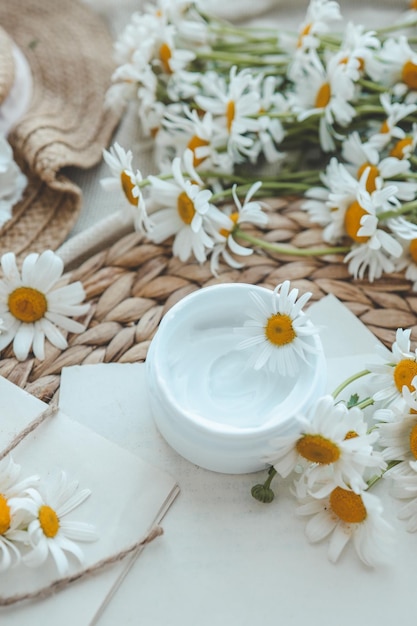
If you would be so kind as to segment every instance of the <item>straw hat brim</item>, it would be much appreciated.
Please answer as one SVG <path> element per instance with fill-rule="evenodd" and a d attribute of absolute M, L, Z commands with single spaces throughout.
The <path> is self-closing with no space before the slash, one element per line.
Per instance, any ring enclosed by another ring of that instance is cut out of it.
<path fill-rule="evenodd" d="M 14 207 L 12 218 L 0 228 L 0 253 L 12 251 L 19 255 L 46 249 L 57 249 L 64 240 L 76 221 L 81 204 L 81 190 L 62 173 L 63 168 L 71 166 L 89 168 L 99 161 L 119 120 L 119 115 L 104 108 L 104 99 L 114 67 L 112 38 L 102 18 L 77 0 L 14 0 L 0 3 L 0 24 L 27 59 L 32 74 L 33 92 L 28 110 L 12 129 L 8 139 L 13 148 L 16 160 L 28 177 L 29 182 L 22 200 Z"/>

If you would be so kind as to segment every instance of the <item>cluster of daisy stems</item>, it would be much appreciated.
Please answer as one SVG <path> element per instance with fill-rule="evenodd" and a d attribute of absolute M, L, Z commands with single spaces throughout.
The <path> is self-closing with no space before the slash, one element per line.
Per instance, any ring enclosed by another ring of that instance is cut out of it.
<path fill-rule="evenodd" d="M 394 528 L 384 519 L 381 498 L 370 490 L 381 478 L 390 479 L 391 493 L 396 498 L 407 500 L 398 513 L 398 518 L 406 520 L 407 531 L 417 531 L 417 348 L 413 351 L 410 345 L 411 330 L 398 329 L 391 351 L 380 344 L 376 346 L 376 361 L 343 382 L 331 394 L 323 395 L 305 409 L 304 414 L 295 414 L 291 428 L 286 423 L 268 443 L 263 459 L 270 468 L 265 482 L 252 487 L 252 495 L 261 502 L 268 503 L 275 499 L 270 483 L 279 474 L 298 502 L 297 514 L 311 517 L 306 526 L 306 534 L 309 542 L 317 542 L 329 537 L 328 557 L 331 561 L 336 562 L 351 537 L 359 558 L 370 567 L 391 559 L 394 542 Z M 240 333 L 246 328 L 248 339 L 236 347 L 248 352 L 248 366 L 258 369 L 266 367 L 283 377 L 296 377 L 301 368 L 315 367 L 310 357 L 315 348 L 312 338 L 319 331 L 301 310 L 312 294 L 306 292 L 298 299 L 298 289 L 291 289 L 288 280 L 273 291 L 268 308 L 252 294 L 257 311 L 248 310 L 248 319 Z M 352 383 L 356 388 L 352 394 Z"/>
<path fill-rule="evenodd" d="M 344 254 L 349 272 L 356 277 L 378 278 L 384 273 L 406 268 L 406 277 L 417 285 L 417 181 L 415 149 L 417 138 L 417 54 L 413 48 L 417 11 L 415 0 L 395 25 L 371 31 L 342 19 L 338 3 L 333 0 L 312 0 L 298 29 L 292 33 L 271 28 L 240 28 L 204 13 L 204 3 L 181 0 L 158 0 L 157 5 L 133 16 L 114 46 L 117 66 L 107 97 L 107 106 L 136 108 L 142 131 L 153 139 L 155 162 L 160 174 L 144 177 L 134 168 L 131 147 L 114 146 L 103 156 L 114 174 L 103 181 L 107 188 L 122 190 L 126 205 L 133 208 L 136 226 L 157 244 L 174 235 L 173 254 L 184 261 L 194 256 L 200 263 L 209 258 L 213 273 L 218 274 L 220 261 L 239 268 L 253 248 L 297 255 Z M 302 206 L 313 221 L 323 226 L 323 247 L 298 249 L 253 235 L 248 224 L 262 229 L 268 222 L 268 209 L 260 199 L 280 195 L 299 195 L 305 199 Z"/>

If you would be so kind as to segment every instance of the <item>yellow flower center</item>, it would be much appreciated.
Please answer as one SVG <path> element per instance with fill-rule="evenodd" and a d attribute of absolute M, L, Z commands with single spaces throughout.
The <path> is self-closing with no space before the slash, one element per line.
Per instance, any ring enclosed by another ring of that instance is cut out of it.
<path fill-rule="evenodd" d="M 355 431 L 348 431 L 343 439 L 346 440 L 352 439 L 358 437 L 358 433 Z"/>
<path fill-rule="evenodd" d="M 322 84 L 318 91 L 316 95 L 315 104 L 315 108 L 322 108 L 326 107 L 330 100 L 331 94 L 330 84 L 326 82 L 326 83 Z"/>
<path fill-rule="evenodd" d="M 380 128 L 380 133 L 385 134 L 389 132 L 390 131 L 390 127 L 387 120 L 385 120 L 382 124 Z"/>
<path fill-rule="evenodd" d="M 403 65 L 402 72 L 402 81 L 412 90 L 417 90 L 417 65 L 410 60 L 409 60 Z"/>
<path fill-rule="evenodd" d="M 359 71 L 363 71 L 365 66 L 365 64 L 364 59 L 360 57 L 356 57 L 356 61 L 357 60 L 359 64 L 358 69 Z M 347 57 L 343 57 L 339 62 L 339 64 L 344 65 L 342 64 L 346 65 L 347 64 L 349 60 L 349 56 L 345 56 Z"/>
<path fill-rule="evenodd" d="M 303 38 L 310 33 L 312 26 L 312 24 L 310 23 L 303 28 L 299 34 L 299 36 L 297 42 L 297 47 L 301 47 Z"/>
<path fill-rule="evenodd" d="M 12 292 L 11 292 L 8 298 L 8 307 L 11 314 L 17 319 L 25 323 L 32 323 L 37 321 L 44 317 L 48 307 L 45 295 L 39 291 L 30 287 L 19 287 Z"/>
<path fill-rule="evenodd" d="M 358 236 L 358 230 L 362 227 L 360 222 L 362 217 L 367 214 L 366 210 L 355 200 L 347 209 L 345 214 L 344 221 L 344 225 L 347 235 L 354 241 L 358 243 L 364 243 L 369 240 L 369 236 Z"/>
<path fill-rule="evenodd" d="M 410 450 L 415 459 L 417 459 L 417 424 L 415 424 L 411 430 L 409 436 L 409 442 Z"/>
<path fill-rule="evenodd" d="M 194 153 L 193 162 L 194 167 L 198 167 L 205 159 L 206 157 L 201 158 L 197 158 L 195 154 L 195 150 L 199 147 L 203 147 L 208 145 L 209 143 L 208 141 L 201 138 L 195 135 L 188 141 L 187 147 Z"/>
<path fill-rule="evenodd" d="M 185 192 L 183 192 L 178 196 L 177 203 L 177 207 L 178 213 L 182 221 L 187 225 L 191 224 L 193 218 L 196 212 L 193 202 Z"/>
<path fill-rule="evenodd" d="M 415 387 L 411 384 L 413 379 L 417 374 L 417 364 L 414 360 L 408 359 L 403 359 L 395 366 L 393 375 L 395 384 L 399 392 L 403 391 L 402 390 L 403 386 L 407 386 L 410 391 L 414 391 Z"/>
<path fill-rule="evenodd" d="M 4 495 L 0 494 L 0 535 L 2 535 L 9 529 L 11 521 L 10 508 L 7 500 Z"/>
<path fill-rule="evenodd" d="M 235 116 L 235 103 L 233 100 L 229 100 L 227 104 L 226 111 L 226 119 L 227 129 L 230 134 L 232 126 Z"/>
<path fill-rule="evenodd" d="M 377 167 L 366 162 L 358 169 L 357 178 L 360 179 L 365 170 L 369 168 L 368 176 L 366 183 L 366 189 L 370 194 L 376 190 L 376 180 L 379 175 L 379 171 Z"/>
<path fill-rule="evenodd" d="M 411 146 L 413 141 L 411 137 L 405 137 L 397 142 L 390 152 L 390 156 L 394 157 L 398 159 L 403 159 L 405 154 L 405 149 L 410 146 Z"/>
<path fill-rule="evenodd" d="M 51 538 L 55 537 L 58 532 L 60 526 L 58 517 L 56 513 L 52 508 L 47 505 L 42 505 L 39 510 L 38 517 L 41 527 L 43 532 L 46 537 Z"/>
<path fill-rule="evenodd" d="M 417 10 L 417 0 L 410 0 L 410 3 L 409 8 L 412 10 Z"/>
<path fill-rule="evenodd" d="M 172 70 L 170 66 L 170 60 L 172 56 L 172 52 L 170 48 L 167 43 L 164 43 L 160 46 L 159 51 L 159 56 L 162 66 L 166 74 L 172 74 Z"/>
<path fill-rule="evenodd" d="M 234 212 L 229 215 L 230 220 L 232 221 L 234 225 L 236 225 L 239 217 L 239 213 L 238 212 Z M 219 232 L 223 237 L 227 238 L 231 233 L 233 229 L 233 228 L 229 230 L 225 228 L 223 228 L 219 230 Z"/>
<path fill-rule="evenodd" d="M 330 505 L 332 510 L 338 518 L 348 524 L 355 523 L 361 523 L 366 519 L 367 515 L 366 507 L 364 505 L 361 496 L 353 492 L 337 486 L 330 494 Z"/>
<path fill-rule="evenodd" d="M 130 177 L 128 173 L 124 170 L 120 175 L 121 185 L 124 193 L 129 203 L 134 206 L 138 206 L 138 198 L 135 198 L 132 193 L 135 186 Z"/>
<path fill-rule="evenodd" d="M 417 239 L 413 239 L 410 241 L 409 248 L 410 256 L 412 257 L 413 261 L 417 263 Z"/>
<path fill-rule="evenodd" d="M 340 449 L 335 443 L 319 434 L 307 434 L 297 441 L 296 446 L 297 452 L 302 456 L 309 461 L 325 465 L 328 465 L 337 461 L 340 456 Z"/>
<path fill-rule="evenodd" d="M 271 343 L 277 346 L 282 346 L 291 343 L 296 337 L 296 333 L 293 326 L 291 317 L 285 314 L 276 313 L 269 318 L 265 327 L 265 336 Z"/>

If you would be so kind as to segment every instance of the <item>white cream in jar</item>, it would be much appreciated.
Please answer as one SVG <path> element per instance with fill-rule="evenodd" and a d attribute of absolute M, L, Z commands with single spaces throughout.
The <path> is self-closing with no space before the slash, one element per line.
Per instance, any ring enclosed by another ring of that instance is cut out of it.
<path fill-rule="evenodd" d="M 206 287 L 184 298 L 166 313 L 151 344 L 146 362 L 151 409 L 156 423 L 162 435 L 175 450 L 190 461 L 210 470 L 229 473 L 244 473 L 264 469 L 266 464 L 263 458 L 268 448 L 268 441 L 275 436 L 289 434 L 294 424 L 294 414 L 305 411 L 325 389 L 325 361 L 320 340 L 316 333 L 308 337 L 316 352 L 307 355 L 307 363 L 302 364 L 298 375 L 293 377 L 281 376 L 265 367 L 259 370 L 248 368 L 246 351 L 235 349 L 238 342 L 234 329 L 244 324 L 251 289 L 264 298 L 271 298 L 271 291 L 262 287 L 239 283 Z"/>

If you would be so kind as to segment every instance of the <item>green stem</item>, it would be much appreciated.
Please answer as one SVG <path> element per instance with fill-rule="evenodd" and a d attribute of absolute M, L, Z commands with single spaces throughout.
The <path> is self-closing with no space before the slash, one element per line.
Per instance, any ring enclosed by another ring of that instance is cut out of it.
<path fill-rule="evenodd" d="M 391 210 L 382 212 L 378 214 L 378 219 L 383 220 L 414 212 L 417 208 L 417 201 L 415 200 L 410 202 L 403 204 L 401 208 Z"/>
<path fill-rule="evenodd" d="M 370 479 L 367 482 L 367 486 L 368 484 L 367 490 L 371 489 L 384 475 L 387 472 L 394 467 L 404 461 L 399 460 L 393 460 L 388 463 L 388 464 L 386 469 L 380 474 L 374 476 Z"/>
<path fill-rule="evenodd" d="M 241 54 L 235 54 L 219 51 L 215 51 L 205 52 L 201 51 L 196 54 L 197 58 L 204 60 L 209 60 L 224 61 L 233 64 L 237 64 L 251 66 L 286 66 L 289 60 L 285 59 L 263 59 L 256 56 Z"/>
<path fill-rule="evenodd" d="M 364 409 L 369 406 L 372 406 L 375 402 L 372 398 L 368 397 L 363 400 L 356 405 L 355 406 L 361 409 Z"/>
<path fill-rule="evenodd" d="M 363 370 L 357 373 L 356 373 L 348 378 L 344 381 L 333 391 L 332 395 L 335 400 L 341 392 L 353 382 L 362 377 L 369 374 L 371 372 L 368 370 Z"/>
<path fill-rule="evenodd" d="M 308 257 L 311 256 L 324 256 L 332 254 L 338 254 L 350 252 L 351 247 L 336 247 L 301 249 L 293 248 L 269 242 L 251 235 L 248 233 L 237 228 L 233 234 L 235 236 L 261 248 L 274 252 L 292 256 Z"/>

